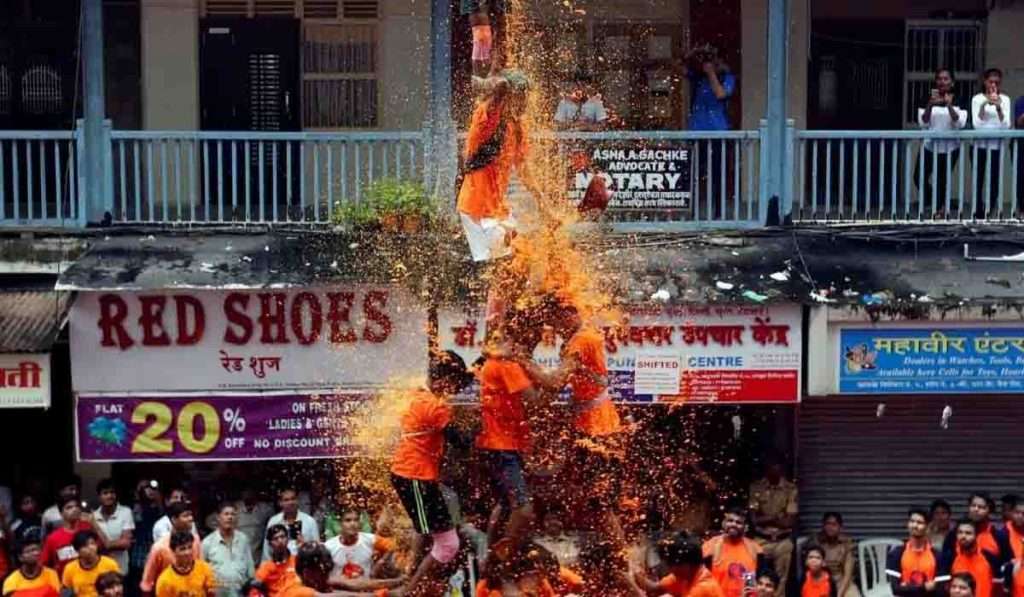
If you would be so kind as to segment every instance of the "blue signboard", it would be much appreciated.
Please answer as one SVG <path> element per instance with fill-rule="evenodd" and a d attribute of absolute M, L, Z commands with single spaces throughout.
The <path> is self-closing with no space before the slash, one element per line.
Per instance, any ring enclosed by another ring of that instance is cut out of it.
<path fill-rule="evenodd" d="M 911 328 L 907 329 L 845 329 L 840 332 L 839 394 L 979 393 L 1011 393 L 1024 392 L 1024 328 Z"/>

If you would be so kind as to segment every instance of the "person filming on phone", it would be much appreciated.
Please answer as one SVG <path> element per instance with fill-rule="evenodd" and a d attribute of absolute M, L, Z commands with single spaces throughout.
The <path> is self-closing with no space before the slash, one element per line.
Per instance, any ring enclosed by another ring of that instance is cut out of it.
<path fill-rule="evenodd" d="M 1001 154 L 1002 140 L 997 138 L 977 140 L 975 144 L 977 155 L 977 177 L 975 181 L 975 218 L 997 215 L 1001 210 L 999 203 L 1002 173 L 1002 166 Z M 985 71 L 982 81 L 983 91 L 973 97 L 971 104 L 971 115 L 975 129 L 983 131 L 998 131 L 1012 128 L 1010 98 L 1001 92 L 1002 71 L 993 68 Z"/>
<path fill-rule="evenodd" d="M 320 541 L 320 534 L 318 526 L 313 517 L 299 510 L 298 491 L 292 487 L 285 487 L 279 491 L 279 505 L 281 512 L 271 518 L 267 524 L 268 529 L 276 525 L 283 525 L 288 530 L 288 547 L 291 554 L 296 555 L 301 544 Z M 263 561 L 269 560 L 271 552 L 270 545 L 265 540 L 263 551 Z"/>

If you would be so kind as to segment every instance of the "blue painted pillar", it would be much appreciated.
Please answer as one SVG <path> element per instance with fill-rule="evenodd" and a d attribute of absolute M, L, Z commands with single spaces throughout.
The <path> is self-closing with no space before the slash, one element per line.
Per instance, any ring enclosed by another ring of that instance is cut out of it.
<path fill-rule="evenodd" d="M 452 107 L 452 13 L 450 0 L 431 0 L 431 53 L 429 103 L 426 121 L 424 125 L 425 141 L 425 181 L 428 191 L 440 198 L 444 205 L 450 205 L 454 209 L 454 184 L 458 166 L 456 129 L 451 115 Z"/>
<path fill-rule="evenodd" d="M 767 163 L 762 163 L 762 175 L 765 179 L 765 194 L 761 196 L 762 218 L 764 219 L 770 206 L 778 209 L 783 222 L 789 217 L 792 189 L 786 187 L 786 181 L 793 179 L 786 172 L 795 166 L 791 163 L 792 150 L 787 146 L 787 92 L 789 4 L 788 0 L 768 0 L 768 60 L 767 101 L 763 142 L 767 145 L 762 155 L 767 157 Z"/>
<path fill-rule="evenodd" d="M 108 136 L 105 127 L 105 104 L 103 42 L 103 0 L 83 0 L 83 23 L 84 117 L 82 132 L 84 138 L 81 146 L 84 153 L 79 159 L 84 168 L 80 175 L 84 180 L 84 191 L 81 196 L 84 201 L 80 205 L 86 222 L 97 222 L 102 220 L 108 204 L 106 177 L 107 154 L 110 150 Z"/>

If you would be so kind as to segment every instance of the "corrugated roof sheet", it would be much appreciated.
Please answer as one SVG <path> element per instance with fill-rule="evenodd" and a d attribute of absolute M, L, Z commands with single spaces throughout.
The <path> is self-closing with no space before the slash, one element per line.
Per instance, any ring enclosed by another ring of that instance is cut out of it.
<path fill-rule="evenodd" d="M 19 352 L 44 352 L 49 350 L 67 319 L 70 292 L 0 292 L 0 352 L 6 353 Z"/>

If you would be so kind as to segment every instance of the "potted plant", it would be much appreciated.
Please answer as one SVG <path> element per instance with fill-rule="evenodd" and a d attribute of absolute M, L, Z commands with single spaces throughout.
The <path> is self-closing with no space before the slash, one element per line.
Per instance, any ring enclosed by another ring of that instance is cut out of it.
<path fill-rule="evenodd" d="M 384 179 L 373 183 L 366 190 L 367 200 L 376 210 L 382 229 L 386 231 L 413 233 L 420 231 L 434 216 L 434 203 L 420 183 L 395 179 Z"/>

